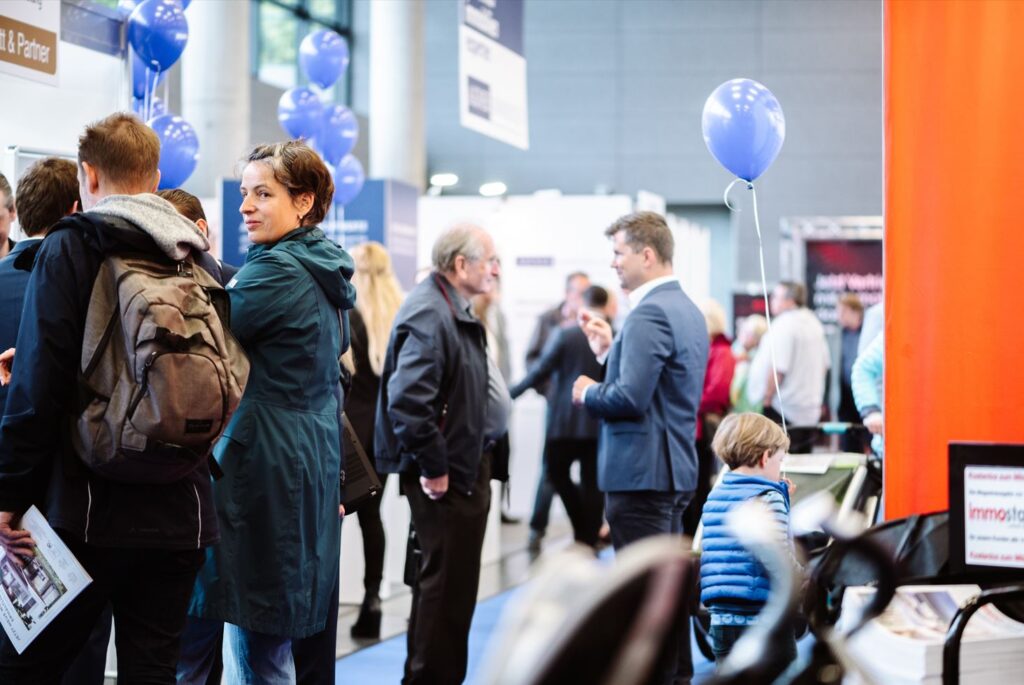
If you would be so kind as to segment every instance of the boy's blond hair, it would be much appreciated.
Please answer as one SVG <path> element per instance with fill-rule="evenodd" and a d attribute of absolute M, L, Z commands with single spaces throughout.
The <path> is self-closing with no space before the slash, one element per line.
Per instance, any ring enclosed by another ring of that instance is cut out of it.
<path fill-rule="evenodd" d="M 730 469 L 746 466 L 754 467 L 758 466 L 766 450 L 773 454 L 780 450 L 789 451 L 790 439 L 777 424 L 762 415 L 753 413 L 741 413 L 727 416 L 720 424 L 711 445 L 712 449 Z"/>

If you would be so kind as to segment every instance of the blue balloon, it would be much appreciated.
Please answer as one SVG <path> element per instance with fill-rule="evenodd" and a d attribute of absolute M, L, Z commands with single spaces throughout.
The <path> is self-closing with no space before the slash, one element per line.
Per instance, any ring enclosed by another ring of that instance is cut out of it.
<path fill-rule="evenodd" d="M 150 106 L 151 112 L 148 118 L 151 119 L 167 114 L 166 103 L 160 98 L 155 96 L 151 99 Z M 133 102 L 132 107 L 133 111 L 141 117 L 145 116 L 144 108 L 145 102 L 145 98 L 133 98 Z"/>
<path fill-rule="evenodd" d="M 299 52 L 299 62 L 310 81 L 322 88 L 328 88 L 335 83 L 347 67 L 350 59 L 348 45 L 344 38 L 335 32 L 327 29 L 321 29 L 306 36 L 301 42 Z"/>
<path fill-rule="evenodd" d="M 164 81 L 167 71 L 162 71 L 157 74 L 154 86 L 154 72 L 148 68 L 133 50 L 132 57 L 132 89 L 134 98 L 144 98 L 148 89 L 152 90 L 156 86 L 160 85 Z"/>
<path fill-rule="evenodd" d="M 358 120 L 352 111 L 344 106 L 335 104 L 327 106 L 324 111 L 322 128 L 313 141 L 315 147 L 329 165 L 337 165 L 353 148 L 358 138 L 359 129 Z"/>
<path fill-rule="evenodd" d="M 738 177 L 749 182 L 759 177 L 773 162 L 781 149 L 785 136 L 785 121 L 781 105 L 771 92 L 763 85 L 750 79 L 733 79 L 722 84 L 708 97 L 703 110 L 702 125 L 704 140 L 710 152 L 724 167 Z"/>
<path fill-rule="evenodd" d="M 279 100 L 278 107 L 278 119 L 280 124 L 291 137 L 308 139 L 313 138 L 321 133 L 323 110 L 323 106 L 316 93 L 306 87 L 295 87 L 284 92 Z"/>
<path fill-rule="evenodd" d="M 199 142 L 193 126 L 179 116 L 166 114 L 152 119 L 147 123 L 156 133 L 161 143 L 159 166 L 161 176 L 158 189 L 173 189 L 178 187 L 188 179 L 195 169 L 199 155 Z"/>
<path fill-rule="evenodd" d="M 336 206 L 344 206 L 351 202 L 362 190 L 365 180 L 365 174 L 361 163 L 357 158 L 350 154 L 344 157 L 336 166 L 334 175 L 335 183 L 335 192 L 333 201 Z"/>
<path fill-rule="evenodd" d="M 128 20 L 127 35 L 129 41 L 145 65 L 154 70 L 165 71 L 180 58 L 188 39 L 188 25 L 180 0 L 144 0 L 132 12 Z"/>

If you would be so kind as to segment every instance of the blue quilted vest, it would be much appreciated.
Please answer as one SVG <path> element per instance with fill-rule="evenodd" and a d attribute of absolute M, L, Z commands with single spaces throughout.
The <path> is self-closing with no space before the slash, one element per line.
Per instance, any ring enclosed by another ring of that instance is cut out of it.
<path fill-rule="evenodd" d="M 739 542 L 728 530 L 725 521 L 726 514 L 733 506 L 774 489 L 783 495 L 787 513 L 789 509 L 789 492 L 783 484 L 760 477 L 727 472 L 719 486 L 712 490 L 704 506 L 702 520 L 704 526 L 701 559 L 701 601 L 705 606 L 734 613 L 756 613 L 767 600 L 770 588 L 769 578 L 765 569 Z"/>

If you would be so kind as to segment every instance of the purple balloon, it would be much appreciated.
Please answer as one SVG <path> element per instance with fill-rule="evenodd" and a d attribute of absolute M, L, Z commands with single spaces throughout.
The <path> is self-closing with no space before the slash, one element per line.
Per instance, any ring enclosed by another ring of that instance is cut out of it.
<path fill-rule="evenodd" d="M 328 164 L 337 165 L 353 148 L 358 138 L 359 129 L 358 120 L 352 111 L 343 105 L 327 105 L 324 110 L 322 128 L 313 141 L 315 149 L 320 153 Z"/>
<path fill-rule="evenodd" d="M 155 96 L 151 99 L 150 106 L 151 111 L 149 118 L 150 119 L 164 115 L 167 113 L 166 103 L 160 98 Z M 141 117 L 145 116 L 144 108 L 145 102 L 145 98 L 133 98 L 133 111 Z"/>
<path fill-rule="evenodd" d="M 302 87 L 295 87 L 284 92 L 279 100 L 278 107 L 278 118 L 279 122 L 286 132 L 293 138 L 299 138 L 310 139 L 320 134 L 322 125 L 323 106 L 315 92 L 308 88 Z"/>
<path fill-rule="evenodd" d="M 154 86 L 154 72 L 148 68 L 133 50 L 132 55 L 132 89 L 134 98 L 144 98 L 148 89 L 152 89 L 162 83 L 166 76 L 167 71 L 161 71 L 156 77 Z"/>
<path fill-rule="evenodd" d="M 349 52 L 347 43 L 344 38 L 335 32 L 327 29 L 321 29 L 306 36 L 301 42 L 299 52 L 299 62 L 310 81 L 322 88 L 328 88 L 335 83 L 347 67 L 349 62 Z"/>
<path fill-rule="evenodd" d="M 749 182 L 759 177 L 773 162 L 781 149 L 785 136 L 785 121 L 781 105 L 771 92 L 763 85 L 750 79 L 733 79 L 722 84 L 710 95 L 704 106 L 702 121 L 703 136 L 709 151 L 724 167 L 738 177 Z"/>
<path fill-rule="evenodd" d="M 159 189 L 175 189 L 185 182 L 195 169 L 199 155 L 199 142 L 193 127 L 180 116 L 166 114 L 152 119 L 147 123 L 156 133 L 161 143 L 159 166 L 161 174 Z"/>
<path fill-rule="evenodd" d="M 180 58 L 188 39 L 188 25 L 180 0 L 144 0 L 132 12 L 128 20 L 127 35 L 129 41 L 145 65 L 161 72 L 165 71 Z"/>
<path fill-rule="evenodd" d="M 365 180 L 365 174 L 361 163 L 357 158 L 350 154 L 344 157 L 336 166 L 334 175 L 335 185 L 335 192 L 333 201 L 336 206 L 344 206 L 351 202 L 362 190 Z"/>

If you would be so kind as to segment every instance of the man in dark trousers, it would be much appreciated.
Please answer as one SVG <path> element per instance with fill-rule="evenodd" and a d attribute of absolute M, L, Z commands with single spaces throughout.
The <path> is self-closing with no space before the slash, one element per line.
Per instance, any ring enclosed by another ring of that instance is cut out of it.
<path fill-rule="evenodd" d="M 219 540 L 209 469 L 205 462 L 186 477 L 168 484 L 136 484 L 111 480 L 89 469 L 74 451 L 71 432 L 79 412 L 76 395 L 86 318 L 94 283 L 105 255 L 121 250 L 179 261 L 208 248 L 207 239 L 166 201 L 151 194 L 158 188 L 160 144 L 155 133 L 132 115 L 115 114 L 88 126 L 79 140 L 78 180 L 84 212 L 63 219 L 49 231 L 36 253 L 26 292 L 11 385 L 0 429 L 0 542 L 9 554 L 31 556 L 33 542 L 28 532 L 17 529 L 19 516 L 35 503 L 93 580 L 20 655 L 6 636 L 0 637 L 0 683 L 56 683 L 83 646 L 105 606 L 110 602 L 118 630 L 118 676 L 125 682 L 173 682 L 188 601 L 206 547 Z"/>
<path fill-rule="evenodd" d="M 432 258 L 434 271 L 410 293 L 396 316 L 382 371 L 375 435 L 376 459 L 380 472 L 399 473 L 402 492 L 409 499 L 412 521 L 422 552 L 418 581 L 414 586 L 403 684 L 456 685 L 464 680 L 467 667 L 469 630 L 476 603 L 482 546 L 490 502 L 490 460 L 485 455 L 485 433 L 488 414 L 489 378 L 485 330 L 472 313 L 470 298 L 492 290 L 500 270 L 492 238 L 480 227 L 464 225 L 450 229 L 434 243 Z"/>
<path fill-rule="evenodd" d="M 602 369 L 591 351 L 586 337 L 578 325 L 569 325 L 560 328 L 549 338 L 536 364 L 520 382 L 509 390 L 515 399 L 527 390 L 546 388 L 547 417 L 543 460 L 547 476 L 562 500 L 573 527 L 575 540 L 596 548 L 603 513 L 603 498 L 596 481 L 598 423 L 585 409 L 572 403 L 572 386 L 579 375 L 598 376 Z M 608 302 L 608 292 L 599 286 L 592 286 L 583 293 L 583 304 L 591 314 L 607 318 L 605 308 Z M 580 465 L 580 486 L 575 485 L 570 476 L 571 465 L 577 461 Z"/>
<path fill-rule="evenodd" d="M 589 278 L 585 273 L 578 271 L 570 273 L 566 278 L 564 297 L 563 301 L 541 314 L 537 322 L 528 344 L 525 359 L 527 372 L 531 372 L 537 364 L 550 337 L 561 328 L 567 325 L 575 325 L 577 315 L 581 306 L 583 294 L 590 286 Z M 542 459 L 529 526 L 529 547 L 531 552 L 538 553 L 549 522 L 550 510 L 555 490 L 548 476 L 547 464 Z M 535 388 L 537 392 L 547 397 L 548 391 L 546 382 L 541 382 Z"/>
<path fill-rule="evenodd" d="M 696 423 L 709 350 L 709 340 L 703 315 L 683 291 L 673 272 L 674 239 L 663 217 L 650 211 L 623 216 L 604 232 L 613 242 L 613 265 L 623 289 L 629 292 L 631 311 L 613 342 L 610 324 L 597 317 L 584 316 L 584 329 L 599 360 L 608 354 L 603 383 L 582 375 L 574 383 L 573 399 L 602 421 L 598 463 L 599 486 L 606 494 L 606 515 L 611 528 L 612 543 L 617 550 L 635 541 L 656 534 L 682 534 L 682 515 L 695 491 L 698 467 L 695 446 Z M 681 620 L 682 632 L 671 642 L 670 651 L 679 650 L 663 659 L 664 669 L 657 681 L 668 684 L 689 683 L 693 673 L 687 622 Z"/>

